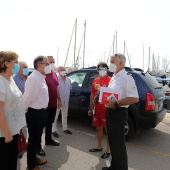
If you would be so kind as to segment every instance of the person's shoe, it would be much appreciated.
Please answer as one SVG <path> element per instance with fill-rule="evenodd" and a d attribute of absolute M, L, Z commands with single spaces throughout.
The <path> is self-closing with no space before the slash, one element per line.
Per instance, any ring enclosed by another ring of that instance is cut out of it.
<path fill-rule="evenodd" d="M 53 132 L 52 131 L 52 135 L 57 138 L 59 138 L 59 136 L 57 132 L 57 131 Z"/>
<path fill-rule="evenodd" d="M 36 165 L 43 165 L 47 163 L 47 160 L 43 160 L 43 159 L 36 158 Z"/>
<path fill-rule="evenodd" d="M 17 158 L 22 158 L 23 156 L 23 154 L 19 153 L 17 154 Z"/>
<path fill-rule="evenodd" d="M 100 157 L 103 159 L 108 158 L 110 156 L 110 152 L 105 151 L 103 155 Z"/>
<path fill-rule="evenodd" d="M 41 148 L 42 149 L 38 149 L 36 152 L 37 155 L 42 156 L 46 156 L 46 155 L 45 151 Z"/>
<path fill-rule="evenodd" d="M 59 146 L 60 144 L 60 143 L 53 140 L 49 140 L 51 141 L 46 141 L 45 145 L 46 145 Z"/>
<path fill-rule="evenodd" d="M 111 167 L 103 167 L 102 170 L 111 170 Z"/>
<path fill-rule="evenodd" d="M 40 168 L 36 166 L 32 169 L 26 168 L 26 170 L 47 170 L 45 169 Z"/>
<path fill-rule="evenodd" d="M 95 147 L 90 149 L 89 148 L 89 152 L 99 152 L 103 150 L 103 148 L 99 148 Z"/>
<path fill-rule="evenodd" d="M 71 135 L 73 133 L 69 130 L 64 130 L 66 131 L 62 131 L 64 132 Z"/>

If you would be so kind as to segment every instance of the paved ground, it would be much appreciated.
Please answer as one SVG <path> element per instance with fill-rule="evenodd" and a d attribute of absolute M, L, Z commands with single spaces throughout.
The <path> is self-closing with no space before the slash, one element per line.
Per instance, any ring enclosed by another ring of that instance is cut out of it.
<path fill-rule="evenodd" d="M 61 145 L 59 146 L 44 146 L 44 134 L 42 138 L 42 143 L 43 147 L 47 154 L 46 158 L 49 162 L 44 166 L 40 166 L 47 170 L 101 170 L 103 166 L 107 166 L 110 165 L 110 157 L 104 160 L 100 158 L 104 151 L 97 153 L 89 153 L 88 149 L 96 145 L 96 136 L 95 129 L 91 127 L 90 123 L 85 121 L 73 120 L 69 120 L 70 129 L 73 131 L 73 135 L 69 135 L 62 132 L 61 123 L 59 121 L 59 132 L 60 136 L 58 139 Z M 147 129 L 138 134 L 132 139 L 126 143 L 127 147 L 129 163 L 129 170 L 170 170 L 170 149 L 169 145 L 170 141 L 170 113 L 167 113 L 166 118 L 154 129 Z M 26 166 L 26 152 L 22 159 L 18 159 L 18 170 L 25 170 Z M 106 145 L 106 134 L 103 141 L 103 147 L 107 146 Z"/>

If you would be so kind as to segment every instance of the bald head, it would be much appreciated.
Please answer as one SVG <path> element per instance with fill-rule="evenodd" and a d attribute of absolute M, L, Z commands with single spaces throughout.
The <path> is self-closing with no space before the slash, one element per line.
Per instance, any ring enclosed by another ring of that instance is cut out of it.
<path fill-rule="evenodd" d="M 61 77 L 65 79 L 65 76 L 66 72 L 65 67 L 61 66 L 58 67 L 58 72 Z"/>
<path fill-rule="evenodd" d="M 58 68 L 58 72 L 65 71 L 66 71 L 64 66 L 59 66 Z"/>

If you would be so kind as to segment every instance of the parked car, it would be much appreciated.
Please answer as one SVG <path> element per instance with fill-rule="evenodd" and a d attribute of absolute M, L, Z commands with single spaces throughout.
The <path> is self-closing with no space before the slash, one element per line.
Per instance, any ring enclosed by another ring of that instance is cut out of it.
<path fill-rule="evenodd" d="M 126 140 L 131 137 L 142 128 L 155 128 L 164 118 L 166 114 L 167 110 L 162 102 L 165 100 L 165 96 L 164 92 L 157 81 L 149 73 L 145 73 L 141 71 L 131 70 L 133 69 L 126 68 L 126 70 L 134 79 L 138 90 L 139 98 L 139 102 L 128 107 L 128 119 L 125 125 L 125 130 Z M 76 114 L 79 116 L 86 116 L 89 108 L 90 94 L 90 90 L 91 84 L 94 79 L 99 76 L 97 70 L 94 68 L 88 68 L 86 69 L 81 69 L 73 71 L 66 75 L 70 78 L 72 84 L 72 88 L 70 96 L 69 109 L 69 115 Z M 112 72 L 108 72 L 109 77 L 113 75 Z"/>

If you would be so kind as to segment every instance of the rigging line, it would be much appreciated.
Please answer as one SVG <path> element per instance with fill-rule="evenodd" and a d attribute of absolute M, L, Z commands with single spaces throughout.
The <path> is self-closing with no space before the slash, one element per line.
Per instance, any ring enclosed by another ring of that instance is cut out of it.
<path fill-rule="evenodd" d="M 109 60 L 112 49 L 114 50 L 115 37 L 115 34 L 113 40 L 111 47 L 108 58 L 107 57 L 107 62 L 108 64 L 108 60 Z"/>
<path fill-rule="evenodd" d="M 129 63 L 130 69 L 131 67 L 130 59 L 128 54 L 127 45 L 125 44 L 127 54 Z"/>
<path fill-rule="evenodd" d="M 83 34 L 80 45 L 79 49 L 76 60 L 76 64 L 78 64 L 77 61 L 78 63 L 79 55 L 80 51 L 83 40 L 84 36 L 84 32 Z"/>
<path fill-rule="evenodd" d="M 65 67 L 67 59 L 68 59 L 68 55 L 70 47 L 73 34 L 76 24 L 76 23 L 75 21 L 74 26 L 72 32 L 71 37 L 68 48 L 65 61 L 64 66 Z"/>

